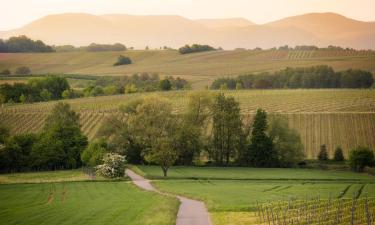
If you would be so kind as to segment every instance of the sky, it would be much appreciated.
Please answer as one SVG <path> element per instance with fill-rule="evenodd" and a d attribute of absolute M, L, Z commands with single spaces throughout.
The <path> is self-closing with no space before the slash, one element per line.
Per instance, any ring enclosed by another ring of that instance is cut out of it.
<path fill-rule="evenodd" d="M 20 27 L 34 20 L 50 14 L 74 12 L 96 14 L 96 15 L 105 14 L 118 13 L 138 15 L 180 15 L 191 19 L 208 18 L 217 18 L 242 17 L 256 23 L 261 24 L 286 17 L 312 12 L 335 12 L 354 19 L 365 21 L 375 21 L 375 0 L 0 0 L 1 9 L 0 18 L 0 30 L 7 30 Z"/>

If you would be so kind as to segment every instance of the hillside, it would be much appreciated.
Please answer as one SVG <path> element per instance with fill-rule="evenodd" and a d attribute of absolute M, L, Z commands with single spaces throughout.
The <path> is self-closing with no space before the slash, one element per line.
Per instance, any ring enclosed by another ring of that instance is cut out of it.
<path fill-rule="evenodd" d="M 326 64 L 331 66 L 336 70 L 342 70 L 350 68 L 357 68 L 375 72 L 375 52 L 355 51 L 251 51 L 220 51 L 206 52 L 182 55 L 173 50 L 157 50 L 141 51 L 133 50 L 135 51 L 115 52 L 85 52 L 51 53 L 42 54 L 38 53 L 0 54 L 0 71 L 4 69 L 10 69 L 13 71 L 20 66 L 29 66 L 34 74 L 40 74 L 53 73 L 76 74 L 109 75 L 131 75 L 135 73 L 147 72 L 151 73 L 155 72 L 164 75 L 180 76 L 192 82 L 195 88 L 202 88 L 210 84 L 216 77 L 235 76 L 241 74 L 280 70 L 289 67 L 299 67 Z M 133 64 L 124 66 L 114 67 L 112 65 L 120 54 L 128 56 L 132 59 Z"/>
<path fill-rule="evenodd" d="M 155 48 L 167 46 L 176 48 L 189 43 L 199 43 L 208 44 L 226 49 L 243 48 L 253 48 L 257 47 L 268 48 L 287 44 L 291 46 L 303 44 L 325 46 L 329 44 L 362 49 L 375 49 L 375 23 L 358 21 L 331 13 L 314 13 L 291 17 L 262 25 L 257 25 L 243 18 L 211 19 L 192 20 L 180 16 L 170 15 L 162 15 L 142 16 L 121 14 L 95 15 L 80 13 L 66 13 L 46 16 L 17 29 L 0 32 L 0 38 L 5 38 L 16 35 L 26 35 L 35 39 L 40 39 L 50 44 L 60 45 L 64 44 L 87 45 L 93 42 L 98 43 L 113 43 L 118 42 L 144 50 L 146 45 Z"/>
<path fill-rule="evenodd" d="M 298 130 L 304 144 L 307 157 L 312 158 L 316 157 L 321 145 L 325 144 L 332 155 L 336 145 L 341 145 L 347 155 L 349 149 L 361 144 L 375 149 L 375 113 L 375 91 L 371 90 L 269 90 L 265 91 L 257 90 L 255 91 L 229 91 L 225 94 L 234 96 L 240 103 L 242 113 L 247 119 L 251 119 L 257 108 L 262 108 L 271 113 L 280 113 L 288 119 L 290 126 Z M 179 92 L 145 93 L 89 98 L 66 100 L 71 104 L 73 109 L 81 114 L 82 130 L 92 141 L 105 117 L 117 112 L 120 105 L 131 99 L 141 96 L 155 95 L 159 97 L 164 97 L 170 100 L 175 112 L 179 113 L 183 112 L 189 100 L 188 96 L 190 92 Z M 36 132 L 42 129 L 44 120 L 56 102 L 41 103 L 7 106 L 0 108 L 0 122 L 10 127 L 12 133 Z"/>

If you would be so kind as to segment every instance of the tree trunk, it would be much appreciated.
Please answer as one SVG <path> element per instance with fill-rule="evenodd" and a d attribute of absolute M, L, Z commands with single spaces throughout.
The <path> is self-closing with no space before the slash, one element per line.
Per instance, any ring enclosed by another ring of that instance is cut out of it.
<path fill-rule="evenodd" d="M 162 166 L 163 174 L 164 177 L 168 177 L 167 176 L 168 167 L 164 166 Z"/>

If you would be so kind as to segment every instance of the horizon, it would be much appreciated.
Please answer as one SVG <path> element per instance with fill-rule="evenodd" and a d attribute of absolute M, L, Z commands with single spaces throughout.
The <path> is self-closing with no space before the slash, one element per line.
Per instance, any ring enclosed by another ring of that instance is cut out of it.
<path fill-rule="evenodd" d="M 129 0 L 122 1 L 114 0 L 107 1 L 99 0 L 94 0 L 88 5 L 86 0 L 80 0 L 76 1 L 68 0 L 56 0 L 53 2 L 45 0 L 38 0 L 31 2 L 23 0 L 15 0 L 5 3 L 4 11 L 0 17 L 0 30 L 5 31 L 19 28 L 31 22 L 49 15 L 73 13 L 82 13 L 95 15 L 116 14 L 122 14 L 142 16 L 167 15 L 175 15 L 187 18 L 192 20 L 203 19 L 217 19 L 242 18 L 259 25 L 289 17 L 312 13 L 335 13 L 356 20 L 366 22 L 375 22 L 375 16 L 372 11 L 375 7 L 375 1 L 367 0 L 362 0 L 360 6 L 357 1 L 349 0 L 310 0 L 306 1 L 288 0 L 268 0 L 260 2 L 253 0 L 236 0 L 230 4 L 211 0 L 198 1 L 176 0 L 138 0 L 139 1 Z M 206 10 L 213 5 L 215 5 L 215 10 Z M 272 4 L 272 9 L 268 6 Z M 19 5 L 23 6 L 21 9 Z"/>

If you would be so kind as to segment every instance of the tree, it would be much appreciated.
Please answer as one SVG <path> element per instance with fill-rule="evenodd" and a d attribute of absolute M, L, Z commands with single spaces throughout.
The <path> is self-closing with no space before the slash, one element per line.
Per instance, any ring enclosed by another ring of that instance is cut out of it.
<path fill-rule="evenodd" d="M 350 152 L 349 159 L 349 164 L 352 170 L 356 171 L 357 172 L 362 172 L 366 166 L 372 166 L 374 163 L 374 154 L 372 150 L 366 147 L 357 147 Z"/>
<path fill-rule="evenodd" d="M 119 178 L 124 176 L 125 172 L 125 157 L 118 154 L 112 153 L 108 153 L 104 156 L 103 160 L 103 164 L 100 165 L 96 167 L 98 173 L 103 176 L 109 178 Z"/>
<path fill-rule="evenodd" d="M 334 154 L 334 161 L 339 162 L 341 162 L 345 160 L 345 159 L 342 148 L 339 146 L 337 147 L 336 148 Z"/>
<path fill-rule="evenodd" d="M 44 127 L 39 139 L 33 147 L 31 155 L 33 159 L 33 167 L 40 169 L 65 169 L 76 168 L 81 165 L 81 159 L 80 155 L 87 145 L 87 138 L 82 133 L 80 129 L 79 119 L 79 115 L 70 109 L 70 105 L 62 102 L 56 104 L 51 113 L 46 119 Z"/>
<path fill-rule="evenodd" d="M 0 72 L 0 75 L 11 75 L 11 71 L 8 69 L 4 69 L 4 70 Z"/>
<path fill-rule="evenodd" d="M 210 150 L 210 156 L 217 164 L 222 165 L 228 165 L 230 161 L 231 157 L 235 157 L 239 149 L 240 139 L 242 132 L 242 122 L 241 120 L 239 103 L 235 101 L 234 97 L 226 97 L 221 93 L 215 97 L 214 101 L 211 107 L 212 123 L 213 121 L 212 135 L 211 139 L 212 147 Z"/>
<path fill-rule="evenodd" d="M 47 101 L 51 100 L 52 95 L 51 92 L 50 93 L 47 89 L 43 89 L 40 93 L 41 98 L 45 101 Z"/>
<path fill-rule="evenodd" d="M 169 79 L 164 79 L 160 81 L 159 85 L 160 89 L 164 91 L 168 91 L 171 90 L 172 86 L 172 85 Z"/>
<path fill-rule="evenodd" d="M 278 164 L 277 159 L 277 153 L 274 149 L 273 142 L 271 138 L 266 133 L 268 128 L 267 119 L 267 112 L 261 109 L 258 109 L 254 118 L 251 134 L 250 144 L 248 148 L 248 151 L 246 155 L 246 159 L 248 164 L 256 167 L 273 167 Z"/>
<path fill-rule="evenodd" d="M 141 144 L 143 146 L 142 155 L 144 155 L 146 160 L 151 163 L 156 163 L 161 166 L 164 176 L 167 176 L 167 172 L 170 166 L 174 164 L 178 156 L 178 150 L 176 146 L 176 137 L 175 133 L 178 128 L 178 124 L 175 115 L 172 114 L 172 109 L 170 104 L 167 100 L 151 97 L 150 98 L 146 98 L 136 106 L 135 111 L 129 119 L 129 123 L 131 124 L 132 130 L 136 136 L 137 143 Z"/>
<path fill-rule="evenodd" d="M 296 165 L 304 159 L 304 150 L 302 142 L 300 136 L 296 130 L 290 128 L 286 119 L 279 115 L 274 115 L 271 119 L 269 128 L 268 132 L 270 137 L 273 141 L 274 150 L 276 151 L 278 159 L 279 166 L 284 167 L 290 167 Z"/>
<path fill-rule="evenodd" d="M 321 161 L 327 161 L 329 159 L 328 154 L 326 147 L 326 145 L 321 145 L 319 154 L 318 155 L 318 160 Z"/>
<path fill-rule="evenodd" d="M 15 72 L 16 75 L 27 75 L 31 73 L 31 72 L 30 68 L 25 66 L 20 66 L 22 67 L 18 67 Z"/>
<path fill-rule="evenodd" d="M 117 60 L 117 62 L 112 65 L 114 66 L 127 65 L 132 63 L 132 60 L 128 57 L 121 55 L 120 55 Z"/>
<path fill-rule="evenodd" d="M 26 103 L 26 96 L 23 94 L 22 94 L 19 99 L 19 102 L 24 103 Z"/>
<path fill-rule="evenodd" d="M 81 159 L 84 164 L 85 165 L 91 167 L 95 167 L 103 163 L 103 159 L 104 155 L 108 152 L 108 145 L 105 139 L 101 138 L 97 140 L 96 140 L 89 144 L 89 146 L 83 151 L 81 155 Z"/>
<path fill-rule="evenodd" d="M 0 123 L 0 145 L 5 143 L 5 141 L 10 135 L 9 129 L 5 126 Z"/>

